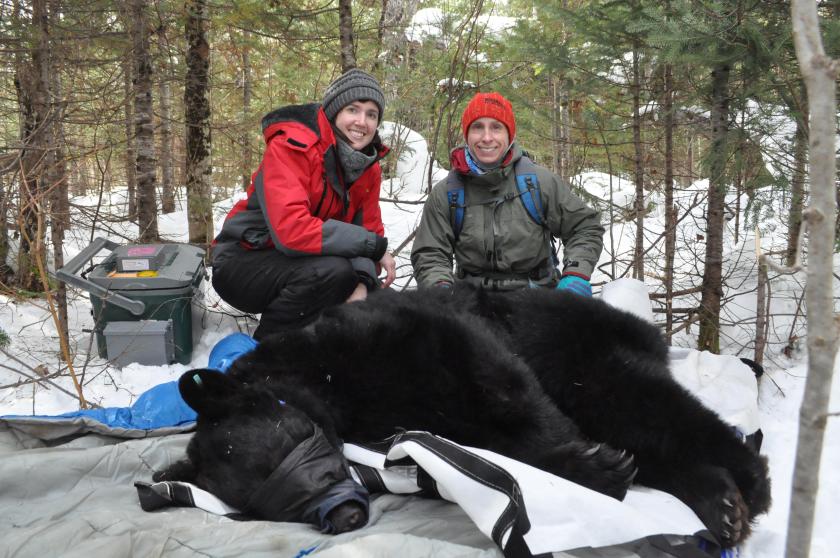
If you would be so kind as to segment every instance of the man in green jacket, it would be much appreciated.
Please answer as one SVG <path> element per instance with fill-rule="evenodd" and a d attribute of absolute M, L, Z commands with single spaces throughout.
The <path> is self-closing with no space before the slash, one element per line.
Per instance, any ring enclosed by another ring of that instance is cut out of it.
<path fill-rule="evenodd" d="M 497 290 L 509 290 L 532 286 L 565 289 L 591 297 L 590 277 L 602 251 L 604 230 L 598 213 L 580 200 L 560 177 L 530 161 L 515 142 L 516 123 L 510 102 L 498 93 L 477 93 L 468 104 L 462 116 L 462 127 L 467 146 L 456 148 L 451 155 L 452 168 L 448 178 L 434 187 L 426 203 L 413 245 L 411 258 L 419 287 L 451 286 L 458 280 Z M 554 255 L 553 238 L 560 238 L 564 248 L 561 273 Z M 527 209 L 529 201 L 536 209 Z"/>

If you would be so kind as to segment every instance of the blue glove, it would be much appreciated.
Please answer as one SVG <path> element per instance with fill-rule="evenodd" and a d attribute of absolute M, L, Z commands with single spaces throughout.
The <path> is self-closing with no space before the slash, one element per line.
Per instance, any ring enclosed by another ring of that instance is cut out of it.
<path fill-rule="evenodd" d="M 566 290 L 582 296 L 592 297 L 592 289 L 589 281 L 581 277 L 574 275 L 563 275 L 555 288 L 558 290 Z"/>

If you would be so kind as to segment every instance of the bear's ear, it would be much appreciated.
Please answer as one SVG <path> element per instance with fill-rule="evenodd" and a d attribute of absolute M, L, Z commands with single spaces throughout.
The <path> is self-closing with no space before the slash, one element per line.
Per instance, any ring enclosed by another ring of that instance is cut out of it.
<path fill-rule="evenodd" d="M 179 380 L 178 384 L 180 393 L 185 402 L 200 415 L 209 416 L 219 416 L 225 414 L 229 411 L 231 401 L 235 400 L 235 395 L 242 390 L 242 386 L 226 375 L 213 369 L 196 369 L 184 373 Z"/>

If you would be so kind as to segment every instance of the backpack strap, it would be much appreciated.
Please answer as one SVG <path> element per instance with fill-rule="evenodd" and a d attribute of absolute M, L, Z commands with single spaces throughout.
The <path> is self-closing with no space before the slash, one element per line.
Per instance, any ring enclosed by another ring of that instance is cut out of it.
<path fill-rule="evenodd" d="M 556 241 L 549 231 L 546 222 L 546 211 L 543 206 L 536 165 L 529 157 L 524 155 L 515 163 L 516 184 L 523 204 L 528 214 L 534 222 L 542 227 L 547 236 L 551 260 L 550 267 L 556 268 L 559 264 Z"/>
<path fill-rule="evenodd" d="M 530 218 L 541 227 L 546 228 L 545 219 L 545 210 L 543 206 L 536 165 L 531 159 L 524 155 L 515 163 L 514 170 L 516 183 L 519 197 Z M 460 175 L 452 169 L 447 176 L 448 191 L 447 195 L 450 211 L 450 219 L 456 243 L 462 229 L 466 205 L 465 201 L 464 184 Z M 514 197 L 509 195 L 503 198 L 495 199 L 483 203 L 493 203 L 506 200 Z"/>
<path fill-rule="evenodd" d="M 449 205 L 450 215 L 450 221 L 454 235 L 455 242 L 457 242 L 462 229 L 465 209 L 465 196 L 464 185 L 462 180 L 456 171 L 453 170 L 448 173 L 447 182 L 448 186 L 447 197 Z"/>
<path fill-rule="evenodd" d="M 521 200 L 527 212 L 533 221 L 540 226 L 544 226 L 544 219 L 545 213 L 542 202 L 539 182 L 536 171 L 536 166 L 530 158 L 523 156 L 515 163 L 514 169 L 517 188 L 519 192 Z"/>

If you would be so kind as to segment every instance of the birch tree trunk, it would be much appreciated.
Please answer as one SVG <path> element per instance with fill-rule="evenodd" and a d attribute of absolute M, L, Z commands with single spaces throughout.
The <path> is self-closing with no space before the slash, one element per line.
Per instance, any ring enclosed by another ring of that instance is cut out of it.
<path fill-rule="evenodd" d="M 791 4 L 795 50 L 806 85 L 810 116 L 809 133 L 811 204 L 806 214 L 809 234 L 806 296 L 809 369 L 799 416 L 799 430 L 785 554 L 787 558 L 809 557 L 819 480 L 819 474 L 837 341 L 837 326 L 833 312 L 832 266 L 836 214 L 836 166 L 835 139 L 837 122 L 836 85 L 838 62 L 826 56 L 821 40 L 816 2 L 803 0 L 793 0 Z"/>
<path fill-rule="evenodd" d="M 562 75 L 558 76 L 551 75 L 549 80 L 550 94 L 552 101 L 553 135 L 555 143 L 555 148 L 553 154 L 553 163 L 555 173 L 568 182 L 571 174 L 570 153 L 570 127 L 568 93 L 565 87 L 565 80 Z"/>
<path fill-rule="evenodd" d="M 725 171 L 727 159 L 727 140 L 729 116 L 729 85 L 730 69 L 728 65 L 719 65 L 712 72 L 712 105 L 711 110 L 712 140 L 710 159 L 710 172 L 707 203 L 707 217 L 706 248 L 699 320 L 698 348 L 719 354 L 720 305 L 723 293 L 722 284 L 722 267 L 724 212 L 724 205 L 726 189 L 725 178 Z"/>
<path fill-rule="evenodd" d="M 734 243 L 737 245 L 739 241 L 740 223 L 741 196 L 745 189 L 746 183 L 746 177 L 745 168 L 746 164 L 744 154 L 747 142 L 747 135 L 745 125 L 745 114 L 746 110 L 743 107 L 740 112 L 740 116 L 738 140 L 739 142 L 738 149 L 741 154 L 735 178 L 735 182 L 734 237 Z M 752 199 L 754 191 L 749 191 L 747 195 Z"/>
<path fill-rule="evenodd" d="M 352 0 L 339 0 L 339 26 L 340 50 L 342 73 L 356 67 L 354 40 L 352 21 Z"/>
<path fill-rule="evenodd" d="M 560 129 L 561 133 L 560 156 L 560 170 L 559 175 L 568 182 L 577 167 L 573 164 L 572 153 L 572 135 L 571 137 L 572 124 L 570 110 L 570 103 L 567 80 L 563 79 L 561 82 L 560 98 L 559 102 L 560 106 Z"/>
<path fill-rule="evenodd" d="M 377 46 L 376 51 L 377 55 L 374 64 L 374 68 L 377 72 L 381 67 L 381 61 L 385 52 L 384 40 L 386 33 L 388 33 L 387 29 L 394 19 L 393 16 L 394 5 L 399 3 L 393 0 L 381 0 L 381 5 L 380 18 L 377 27 Z M 395 53 L 389 52 L 389 58 Z M 393 65 L 393 59 L 391 59 L 389 65 Z"/>
<path fill-rule="evenodd" d="M 690 130 L 687 144 L 686 161 L 687 173 L 683 181 L 683 186 L 687 186 L 693 183 L 695 178 L 694 167 L 694 148 L 696 141 L 696 133 L 692 130 Z"/>
<path fill-rule="evenodd" d="M 765 255 L 759 257 L 758 262 L 758 275 L 756 295 L 756 332 L 754 354 L 753 360 L 759 365 L 763 365 L 763 357 L 766 345 L 767 310 L 769 306 L 767 299 L 768 271 L 768 267 L 763 258 L 768 257 Z M 759 245 L 758 229 L 756 226 L 756 244 Z"/>
<path fill-rule="evenodd" d="M 209 46 L 206 37 L 206 31 L 208 18 L 206 0 L 186 0 L 187 11 L 186 34 L 188 48 L 187 55 L 187 69 L 184 98 L 186 127 L 186 185 L 189 228 L 189 242 L 201 245 L 209 245 L 213 237 L 212 203 L 211 192 L 211 146 L 210 107 L 208 98 Z"/>
<path fill-rule="evenodd" d="M 378 75 L 384 75 L 384 82 L 392 86 L 400 65 L 408 61 L 408 52 L 405 28 L 419 8 L 420 0 L 382 0 L 381 16 L 377 28 L 377 55 L 373 66 Z"/>
<path fill-rule="evenodd" d="M 136 203 L 140 242 L 156 242 L 159 238 L 157 218 L 156 189 L 156 162 L 152 98 L 152 71 L 149 47 L 149 30 L 146 15 L 147 0 L 130 0 L 131 28 L 134 64 L 134 109 L 136 160 L 137 199 Z"/>
<path fill-rule="evenodd" d="M 557 81 L 559 85 L 559 92 L 560 120 L 559 124 L 561 141 L 559 146 L 560 158 L 560 163 L 558 173 L 566 182 L 570 181 L 571 176 L 575 171 L 572 162 L 572 139 L 571 135 L 572 125 L 571 121 L 569 91 L 570 84 L 565 73 L 561 71 L 561 73 Z M 564 44 L 569 38 L 569 34 L 568 29 L 564 22 L 561 22 L 561 37 Z M 561 6 L 564 11 L 568 9 L 568 0 L 562 0 Z"/>

